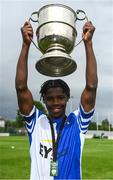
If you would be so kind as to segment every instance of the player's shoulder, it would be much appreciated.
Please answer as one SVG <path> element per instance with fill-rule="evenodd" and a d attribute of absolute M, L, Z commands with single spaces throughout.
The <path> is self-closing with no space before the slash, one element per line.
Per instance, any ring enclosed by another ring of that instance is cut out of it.
<path fill-rule="evenodd" d="M 92 108 L 90 111 L 86 112 L 83 107 L 82 104 L 79 104 L 78 108 L 73 112 L 77 117 L 80 116 L 84 119 L 88 119 L 88 118 L 92 117 L 95 111 L 95 108 Z"/>

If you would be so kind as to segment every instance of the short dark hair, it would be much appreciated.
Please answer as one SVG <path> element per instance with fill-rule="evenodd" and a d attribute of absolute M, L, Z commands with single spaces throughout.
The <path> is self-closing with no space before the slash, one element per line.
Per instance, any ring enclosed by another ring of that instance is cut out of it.
<path fill-rule="evenodd" d="M 58 79 L 54 79 L 56 80 L 48 80 L 42 84 L 40 92 L 41 96 L 40 99 L 45 97 L 43 96 L 46 94 L 47 90 L 51 88 L 58 87 L 62 88 L 64 93 L 66 94 L 69 99 L 70 97 L 70 89 L 66 82 L 62 81 L 64 80 Z"/>

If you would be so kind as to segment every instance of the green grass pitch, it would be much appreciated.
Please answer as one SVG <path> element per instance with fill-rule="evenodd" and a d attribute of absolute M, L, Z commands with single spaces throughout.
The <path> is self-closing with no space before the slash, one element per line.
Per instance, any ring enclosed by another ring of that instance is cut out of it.
<path fill-rule="evenodd" d="M 29 179 L 30 166 L 29 145 L 28 137 L 21 136 L 23 137 L 15 136 L 11 136 L 9 137 L 0 137 L 0 179 Z M 82 174 L 83 179 L 100 179 L 104 179 L 108 180 L 113 179 L 113 140 L 101 139 L 86 139 L 84 148 L 83 152 L 82 165 Z"/>

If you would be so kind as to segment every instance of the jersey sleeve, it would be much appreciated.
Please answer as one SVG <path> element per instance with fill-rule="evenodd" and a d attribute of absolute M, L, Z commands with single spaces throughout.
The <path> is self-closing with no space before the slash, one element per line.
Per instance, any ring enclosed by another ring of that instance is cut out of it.
<path fill-rule="evenodd" d="M 26 116 L 26 115 L 21 114 L 21 116 L 23 116 L 25 120 L 26 128 L 28 132 L 28 134 L 32 134 L 33 131 L 35 126 L 37 116 L 39 116 L 39 114 L 40 114 L 38 109 L 34 106 L 33 107 L 33 108 L 30 113 L 30 114 Z"/>
<path fill-rule="evenodd" d="M 90 123 L 94 114 L 95 109 L 94 108 L 90 111 L 89 112 L 85 112 L 84 109 L 80 103 L 79 108 L 73 113 L 76 115 L 80 130 L 84 135 L 87 131 Z"/>

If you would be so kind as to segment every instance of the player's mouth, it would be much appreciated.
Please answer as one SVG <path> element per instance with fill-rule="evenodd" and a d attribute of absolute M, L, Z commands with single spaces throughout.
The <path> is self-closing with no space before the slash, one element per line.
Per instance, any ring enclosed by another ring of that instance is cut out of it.
<path fill-rule="evenodd" d="M 53 108 L 52 111 L 56 113 L 61 112 L 62 109 L 60 108 Z"/>
<path fill-rule="evenodd" d="M 53 113 L 58 113 L 63 111 L 63 108 L 61 107 L 52 107 L 51 110 Z"/>

